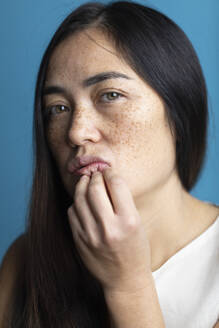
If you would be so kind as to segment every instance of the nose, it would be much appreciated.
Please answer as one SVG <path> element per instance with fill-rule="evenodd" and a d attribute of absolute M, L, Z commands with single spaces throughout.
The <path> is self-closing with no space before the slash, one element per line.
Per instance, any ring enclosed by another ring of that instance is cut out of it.
<path fill-rule="evenodd" d="M 68 144 L 72 147 L 83 145 L 88 142 L 90 142 L 95 143 L 99 141 L 100 137 L 100 132 L 97 125 L 97 116 L 95 113 L 95 109 L 91 108 L 88 108 L 88 106 L 81 106 L 77 108 L 75 107 L 73 114 L 69 123 L 69 125 L 67 133 L 67 140 Z"/>

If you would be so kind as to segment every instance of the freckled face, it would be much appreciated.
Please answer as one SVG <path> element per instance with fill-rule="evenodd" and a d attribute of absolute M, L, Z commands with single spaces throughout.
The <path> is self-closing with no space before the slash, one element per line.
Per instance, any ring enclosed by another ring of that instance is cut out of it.
<path fill-rule="evenodd" d="M 61 94 L 55 93 L 44 96 L 44 112 L 50 107 L 50 116 L 47 131 L 48 142 L 67 192 L 72 196 L 75 185 L 79 178 L 67 172 L 67 163 L 76 156 L 90 155 L 99 156 L 106 159 L 126 181 L 133 195 L 136 200 L 157 188 L 161 188 L 175 171 L 175 144 L 165 117 L 164 107 L 161 99 L 153 89 L 140 78 L 118 54 L 112 44 L 99 29 L 91 28 L 85 31 L 80 32 L 61 43 L 54 52 L 50 60 L 45 86 L 57 85 L 66 90 Z M 96 74 L 114 71 L 127 75 L 130 79 L 120 78 L 108 79 L 86 87 L 82 87 L 82 81 Z M 72 146 L 76 146 L 76 153 Z"/>

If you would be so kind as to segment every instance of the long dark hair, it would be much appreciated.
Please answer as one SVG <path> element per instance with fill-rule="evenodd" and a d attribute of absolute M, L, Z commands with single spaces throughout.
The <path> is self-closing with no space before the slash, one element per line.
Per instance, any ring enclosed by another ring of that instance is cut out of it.
<path fill-rule="evenodd" d="M 171 20 L 164 15 L 155 10 L 134 2 L 124 1 L 112 1 L 106 5 L 98 2 L 89 2 L 80 6 L 65 19 L 52 38 L 46 50 L 41 63 L 36 84 L 35 97 L 34 130 L 34 146 L 35 162 L 33 184 L 29 207 L 29 212 L 25 235 L 26 247 L 26 256 L 23 279 L 20 283 L 21 289 L 18 293 L 14 305 L 11 327 L 32 327 L 36 328 L 43 327 L 69 327 L 88 328 L 109 327 L 109 315 L 101 286 L 97 280 L 88 271 L 81 260 L 77 252 L 67 218 L 67 208 L 71 205 L 72 201 L 64 188 L 57 168 L 47 143 L 46 134 L 47 123 L 42 111 L 42 94 L 49 61 L 54 50 L 58 44 L 76 32 L 91 27 L 97 27 L 104 31 L 113 43 L 116 49 L 139 76 L 145 80 L 160 96 L 164 102 L 167 117 L 176 142 L 176 163 L 179 177 L 184 188 L 188 191 L 194 186 L 202 167 L 206 148 L 207 123 L 208 117 L 206 87 L 199 61 L 190 42 L 182 30 Z"/>

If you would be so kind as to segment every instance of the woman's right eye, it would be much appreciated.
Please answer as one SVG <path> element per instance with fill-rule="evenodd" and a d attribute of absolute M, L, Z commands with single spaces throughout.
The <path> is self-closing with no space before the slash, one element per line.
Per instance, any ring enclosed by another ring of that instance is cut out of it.
<path fill-rule="evenodd" d="M 57 115 L 61 113 L 63 113 L 70 110 L 67 106 L 63 105 L 52 105 L 50 106 L 49 106 L 45 108 L 46 114 L 47 115 L 51 116 L 52 115 Z"/>

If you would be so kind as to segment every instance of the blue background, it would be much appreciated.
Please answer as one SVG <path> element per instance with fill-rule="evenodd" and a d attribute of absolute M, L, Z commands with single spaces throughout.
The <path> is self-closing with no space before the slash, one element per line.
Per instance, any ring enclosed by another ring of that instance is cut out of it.
<path fill-rule="evenodd" d="M 70 11 L 86 1 L 48 0 L 16 0 L 0 2 L 0 39 L 1 43 L 0 60 L 0 87 L 1 97 L 0 112 L 1 116 L 0 125 L 0 145 L 1 151 L 0 190 L 0 261 L 9 246 L 16 237 L 24 231 L 24 224 L 27 214 L 27 208 L 32 180 L 33 155 L 32 144 L 32 125 L 34 92 L 36 77 L 42 55 L 50 39 L 58 26 Z M 219 0 L 186 0 L 182 1 L 170 0 L 139 1 L 139 3 L 151 6 L 161 11 L 174 20 L 185 32 L 191 40 L 200 60 L 208 86 L 209 100 L 210 124 L 207 156 L 205 166 L 200 179 L 191 193 L 200 199 L 209 201 L 219 204 L 218 186 L 219 182 L 218 166 L 219 146 L 219 134 L 218 130 L 219 112 L 218 106 L 219 102 L 219 42 L 218 38 L 219 26 Z"/>

